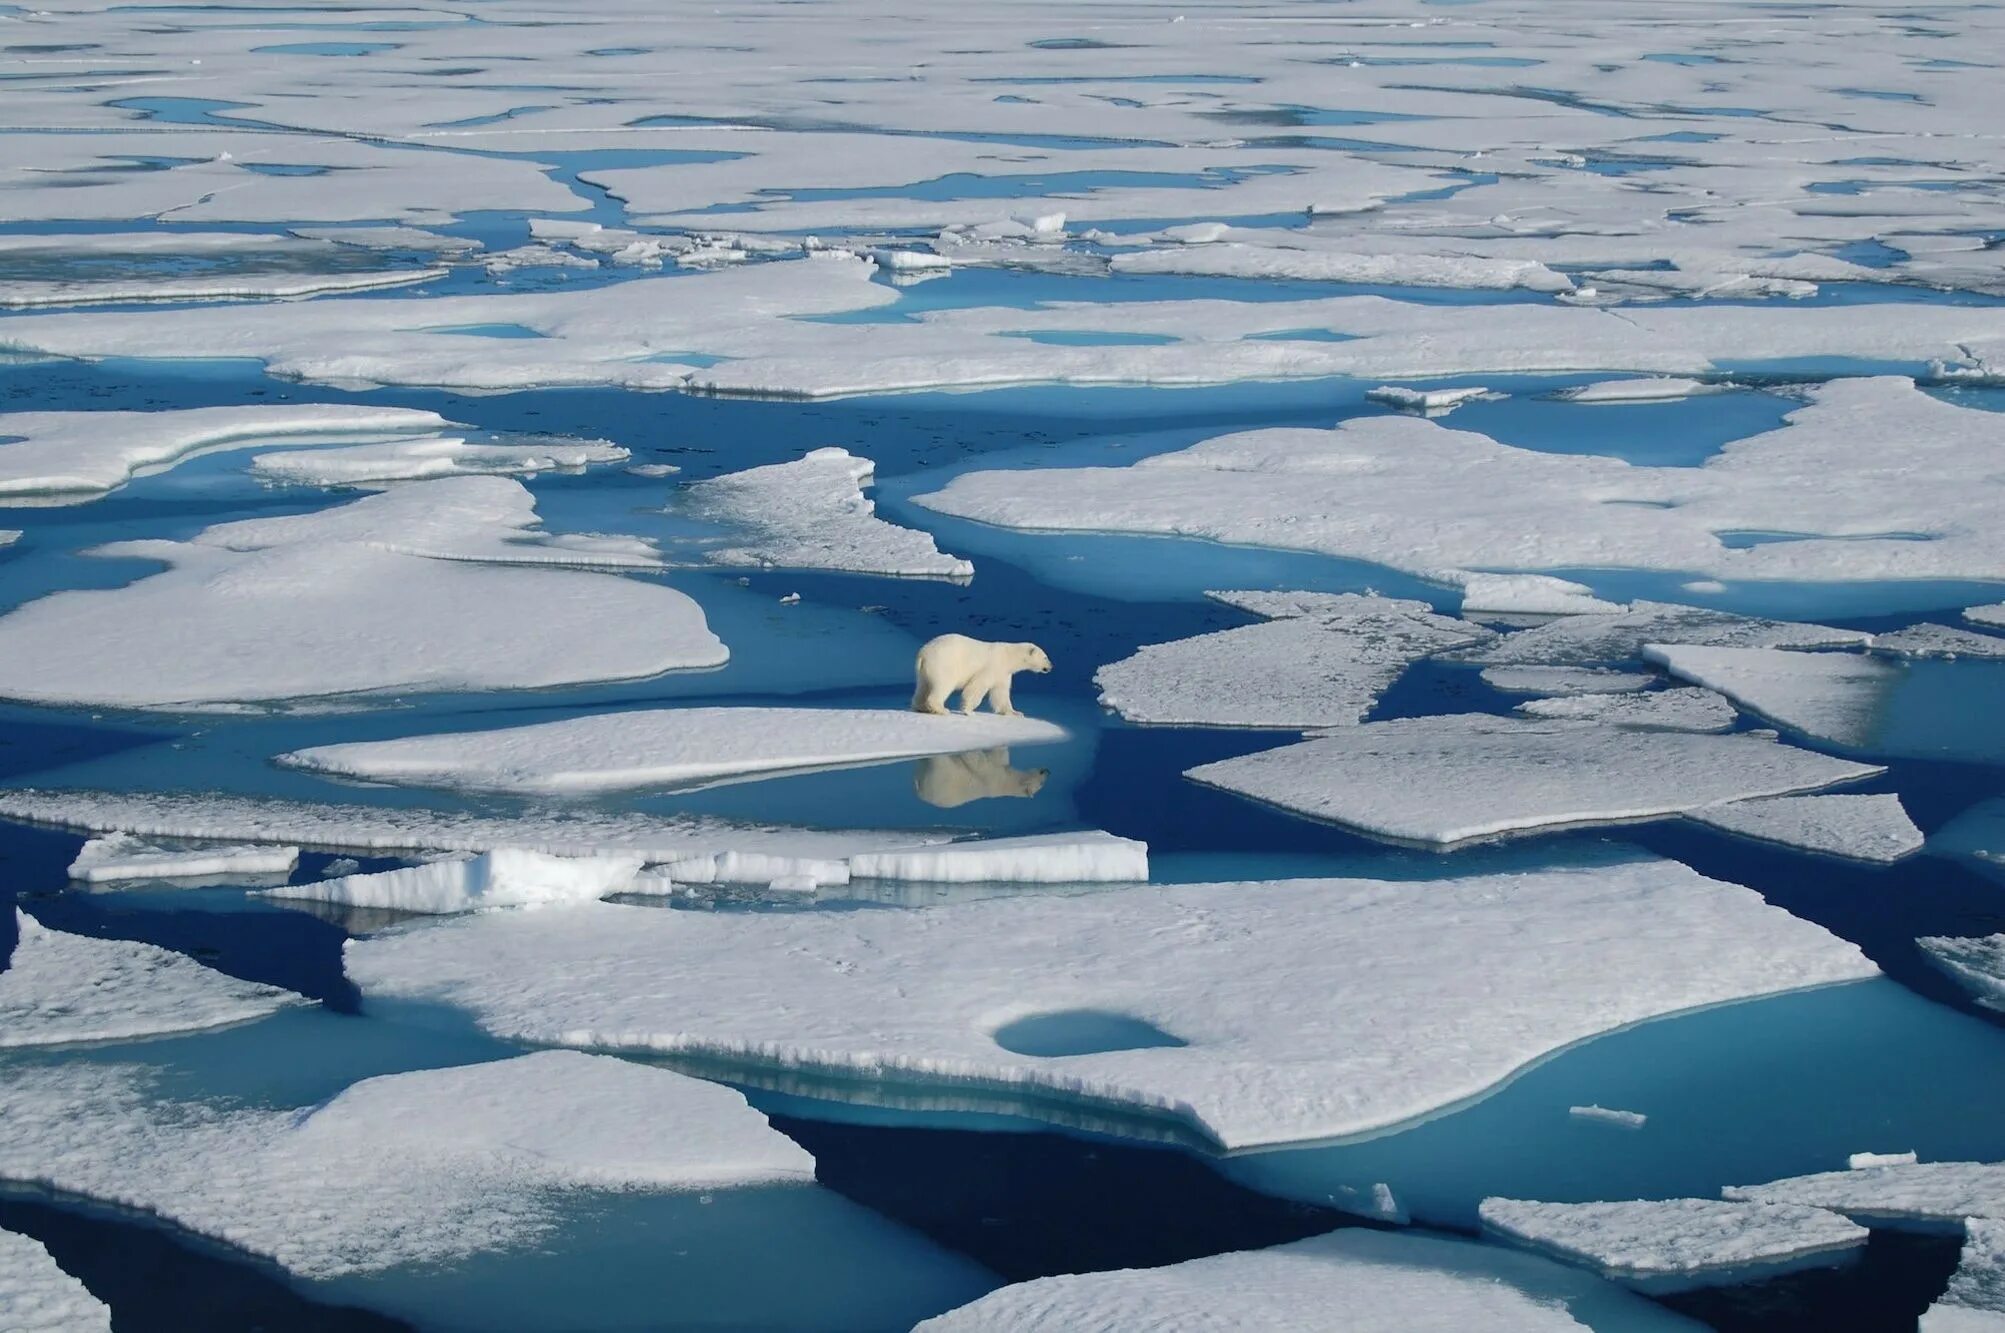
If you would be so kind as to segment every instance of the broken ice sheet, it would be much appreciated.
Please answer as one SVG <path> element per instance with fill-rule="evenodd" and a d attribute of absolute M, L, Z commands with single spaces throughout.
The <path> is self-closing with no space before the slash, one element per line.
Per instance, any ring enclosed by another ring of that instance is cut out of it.
<path fill-rule="evenodd" d="M 1480 1214 L 1486 1230 L 1561 1261 L 1582 1264 L 1607 1277 L 1658 1293 L 1702 1285 L 1736 1284 L 1799 1268 L 1841 1263 L 1867 1241 L 1867 1230 L 1830 1211 L 1803 1205 L 1735 1203 L 1706 1199 L 1643 1200 L 1612 1202 L 1554 1203 L 1495 1198 L 1484 1201 Z"/>

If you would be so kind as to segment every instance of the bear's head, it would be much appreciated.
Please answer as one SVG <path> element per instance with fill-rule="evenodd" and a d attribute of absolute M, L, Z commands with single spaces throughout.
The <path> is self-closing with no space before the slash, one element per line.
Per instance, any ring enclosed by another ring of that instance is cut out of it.
<path fill-rule="evenodd" d="M 1023 652 L 1024 669 L 1040 674 L 1049 673 L 1052 669 L 1052 663 L 1043 648 L 1031 643 L 1019 645 Z"/>

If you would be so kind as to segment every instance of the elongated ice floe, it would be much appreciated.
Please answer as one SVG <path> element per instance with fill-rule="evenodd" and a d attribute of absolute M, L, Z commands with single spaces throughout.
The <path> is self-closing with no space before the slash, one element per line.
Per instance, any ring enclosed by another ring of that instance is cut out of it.
<path fill-rule="evenodd" d="M 671 670 L 718 666 L 729 656 L 694 601 L 674 589 L 565 566 L 654 567 L 659 558 L 631 539 L 549 537 L 537 532 L 533 498 L 519 483 L 505 478 L 461 477 L 419 483 L 315 513 L 238 521 L 209 528 L 184 541 L 129 541 L 94 549 L 97 554 L 159 560 L 170 567 L 119 588 L 56 593 L 0 617 L 0 696 L 44 704 L 90 704 L 139 709 L 216 708 L 407 691 L 525 688 L 649 676 Z"/>
<path fill-rule="evenodd" d="M 1065 729 L 1032 717 L 983 714 L 941 717 L 904 710 L 737 707 L 708 707 L 608 713 L 486 732 L 456 733 L 315 747 L 281 756 L 280 762 L 307 770 L 376 782 L 543 795 L 581 793 L 653 786 L 706 784 L 787 772 L 882 763 L 921 756 L 1063 740 Z"/>
<path fill-rule="evenodd" d="M 1662 376 L 1637 379 L 1601 381 L 1563 391 L 1559 396 L 1567 401 L 1584 404 L 1625 404 L 1669 401 L 1706 393 L 1719 392 L 1729 387 L 1687 378 Z"/>
<path fill-rule="evenodd" d="M 1572 825 L 1645 820 L 1683 813 L 1721 801 L 1808 791 L 1880 773 L 1877 767 L 1840 760 L 1753 736 L 1640 730 L 1569 721 L 1538 721 L 1462 713 L 1373 723 L 1282 747 L 1200 766 L 1185 773 L 1195 781 L 1379 837 L 1435 847 Z"/>
<path fill-rule="evenodd" d="M 1836 794 L 1779 797 L 1734 801 L 1689 811 L 1686 817 L 1706 826 L 1795 849 L 1887 865 L 1922 849 L 1925 838 L 1906 813 L 1897 795 L 1889 794 Z"/>
<path fill-rule="evenodd" d="M 0 1157 L 5 1176 L 145 1211 L 266 1258 L 298 1276 L 319 1278 L 455 1259 L 530 1242 L 549 1229 L 563 1191 L 684 1191 L 812 1181 L 813 1161 L 730 1089 L 639 1064 L 570 1052 L 543 1052 L 496 1062 L 370 1078 L 307 1110 L 234 1107 L 162 1096 L 148 1072 L 131 1066 L 70 1064 L 18 1071 L 0 1091 L 9 1129 Z"/>
<path fill-rule="evenodd" d="M 1874 636 L 1870 649 L 1876 654 L 1900 657 L 1988 658 L 2005 658 L 2005 638 L 1995 634 L 1981 634 L 1955 627 L 1931 623 L 1920 623 L 1891 633 Z"/>
<path fill-rule="evenodd" d="M 1964 611 L 1964 617 L 1975 624 L 1992 628 L 2005 629 L 2005 602 L 1970 608 Z"/>
<path fill-rule="evenodd" d="M 0 496 L 90 499 L 119 487 L 140 471 L 164 467 L 202 451 L 230 447 L 240 448 L 292 438 L 334 440 L 352 436 L 430 432 L 453 424 L 431 411 L 329 404 L 207 407 L 167 411 L 91 411 L 0 414 L 0 438 L 21 437 L 0 445 Z"/>
<path fill-rule="evenodd" d="M 958 883 L 1091 883 L 1138 882 L 1148 879 L 1147 844 L 1096 830 L 1072 834 L 1045 834 L 1014 838 L 988 838 L 852 855 L 847 862 L 850 875 L 857 879 Z"/>
<path fill-rule="evenodd" d="M 1868 1226 L 1930 1231 L 1950 1228 L 1971 1217 L 2005 1218 L 2005 1163 L 1953 1162 L 1923 1162 L 1838 1171 L 1795 1177 L 1755 1186 L 1730 1186 L 1721 1191 L 1727 1200 L 1808 1205 L 1841 1213 Z"/>
<path fill-rule="evenodd" d="M 297 864 L 298 848 L 263 844 L 230 844 L 210 846 L 164 846 L 126 834 L 116 833 L 87 840 L 68 869 L 71 880 L 93 883 L 156 879 L 186 879 L 248 875 L 287 875 Z"/>
<path fill-rule="evenodd" d="M 1258 1328 L 1276 1333 L 1320 1333 L 1338 1325 L 1359 1329 L 1398 1329 L 1411 1333 L 1579 1333 L 1589 1312 L 1601 1333 L 1670 1333 L 1698 1328 L 1681 1317 L 1586 1274 L 1529 1254 L 1429 1235 L 1345 1229 L 1270 1249 L 1236 1252 L 1160 1267 L 1048 1277 L 1007 1286 L 966 1306 L 921 1323 L 914 1333 L 1079 1333 L 1083 1330 Z"/>
<path fill-rule="evenodd" d="M 137 941 L 105 940 L 51 930 L 17 909 L 15 917 L 20 937 L 7 970 L 0 972 L 0 1048 L 131 1039 L 238 1023 L 263 1016 L 300 999 L 289 992 L 210 970 L 185 955 Z"/>
<path fill-rule="evenodd" d="M 1870 641 L 1868 633 L 1818 625 L 1769 620 L 1692 606 L 1640 601 L 1624 612 L 1576 615 L 1507 635 L 1463 654 L 1467 659 L 1490 665 L 1521 665 L 1578 666 L 1631 663 L 1641 658 L 1646 645 L 1663 644 L 1756 648 L 1808 648 L 1860 646 Z"/>
<path fill-rule="evenodd" d="M 480 914 L 349 942 L 346 969 L 366 997 L 441 1001 L 503 1039 L 592 1048 L 701 1053 L 759 1071 L 805 1070 L 872 1081 L 889 1076 L 951 1085 L 1042 1116 L 1116 1113 L 1167 1118 L 1228 1148 L 1333 1137 L 1391 1126 L 1482 1094 L 1530 1062 L 1571 1043 L 1661 1014 L 1876 974 L 1852 944 L 1671 861 L 1646 861 L 1596 869 L 1412 883 L 1330 880 L 1136 887 L 1075 897 L 995 899 L 914 910 L 721 916 L 594 903 L 538 914 Z M 1077 1015 L 1117 1015 L 1158 1040 L 1083 1040 L 1076 1055 L 1019 1055 L 1008 1029 L 1036 1017 L 1062 1030 Z"/>
<path fill-rule="evenodd" d="M 2005 1010 L 2005 933 L 1985 937 L 1927 937 L 1916 940 L 1926 957 L 1967 989 L 1979 1003 L 1994 1009 Z"/>
<path fill-rule="evenodd" d="M 62 1270 L 39 1242 L 18 1233 L 0 1230 L 0 1322 L 13 1333 L 111 1333 L 110 1309 L 92 1295 L 81 1282 Z"/>
<path fill-rule="evenodd" d="M 1485 667 L 1481 673 L 1484 681 L 1499 692 L 1560 697 L 1630 692 L 1644 689 L 1656 681 L 1652 675 L 1601 668 L 1504 665 Z"/>
<path fill-rule="evenodd" d="M 1115 255 L 1110 263 L 1115 273 L 1164 274 L 1503 290 L 1518 289 L 1554 293 L 1570 290 L 1574 284 L 1565 276 L 1537 262 L 1491 260 L 1460 255 L 1362 254 L 1315 246 L 1313 236 L 1286 237 L 1281 244 L 1248 244 L 1236 241 L 1154 248 Z M 1271 233 L 1232 228 L 1227 234 L 1271 237 Z"/>
<path fill-rule="evenodd" d="M 1720 693 L 1745 710 L 1818 741 L 1847 748 L 1866 748 L 1871 744 L 1885 700 L 1902 673 L 1900 668 L 1882 659 L 1855 653 L 1789 651 L 1780 649 L 1654 645 L 1646 648 L 1643 656 L 1679 678 Z"/>
<path fill-rule="evenodd" d="M 1418 389 L 1401 386 L 1381 386 L 1367 391 L 1366 399 L 1403 410 L 1423 413 L 1431 417 L 1441 415 L 1466 402 L 1484 397 L 1491 391 L 1480 386 L 1428 389 Z"/>
<path fill-rule="evenodd" d="M 575 470 L 590 464 L 622 461 L 630 455 L 626 449 L 601 441 L 544 440 L 533 444 L 472 443 L 455 437 L 442 436 L 322 449 L 257 455 L 250 461 L 251 472 L 262 479 L 286 483 L 329 486 L 416 480 L 470 474 L 534 474 L 558 469 Z"/>
<path fill-rule="evenodd" d="M 14 280 L 0 287 L 0 307 L 27 309 L 36 307 L 236 300 L 293 300 L 325 294 L 407 286 L 439 279 L 451 270 L 441 268 L 312 273 L 279 271 L 221 273 L 202 277 L 152 278 L 129 277 L 94 280 Z"/>
<path fill-rule="evenodd" d="M 1974 1217 L 1965 1223 L 1965 1238 L 1959 1265 L 1942 1297 L 1923 1314 L 1919 1322 L 1920 1333 L 1998 1333 L 2005 1328 L 2005 1221 Z"/>
<path fill-rule="evenodd" d="M 1100 668 L 1095 677 L 1102 703 L 1133 723 L 1294 728 L 1345 726 L 1359 722 L 1407 666 L 1433 653 L 1481 642 L 1491 636 L 1483 627 L 1434 614 L 1426 603 L 1352 594 L 1276 593 L 1213 593 L 1214 598 L 1271 618 L 1261 623 L 1140 648 L 1133 656 Z"/>
<path fill-rule="evenodd" d="M 358 874 L 266 890 L 266 896 L 428 914 L 591 901 L 628 889 L 644 863 L 640 856 L 559 857 L 518 849 L 498 849 L 469 858 L 440 860 L 423 865 L 369 874 Z"/>
<path fill-rule="evenodd" d="M 1479 1212 L 1484 1228 L 1555 1259 L 1591 1267 L 1603 1276 L 1654 1291 L 1747 1280 L 1798 1267 L 1839 1263 L 1868 1240 L 1867 1230 L 1830 1211 L 1804 1205 L 1739 1203 L 1692 1198 L 1611 1202 L 1554 1203 L 1494 1198 L 1484 1199 Z"/>
<path fill-rule="evenodd" d="M 1623 605 L 1595 597 L 1587 586 L 1570 581 L 1541 575 L 1474 573 L 1464 579 L 1461 609 L 1464 615 L 1481 612 L 1517 615 L 1619 614 L 1626 609 Z"/>
<path fill-rule="evenodd" d="M 1545 719 L 1591 721 L 1613 726 L 1641 729 L 1719 733 L 1733 728 L 1737 714 L 1726 700 L 1711 691 L 1690 686 L 1656 691 L 1576 695 L 1531 699 L 1517 705 L 1515 711 L 1524 716 Z"/>
<path fill-rule="evenodd" d="M 839 448 L 821 448 L 794 461 L 755 468 L 693 483 L 687 493 L 701 512 L 747 530 L 735 543 L 710 550 L 709 557 L 720 564 L 832 570 L 871 574 L 965 579 L 974 575 L 971 561 L 942 553 L 926 533 L 887 522 L 876 516 L 874 502 L 862 492 L 874 472 L 874 463 Z"/>

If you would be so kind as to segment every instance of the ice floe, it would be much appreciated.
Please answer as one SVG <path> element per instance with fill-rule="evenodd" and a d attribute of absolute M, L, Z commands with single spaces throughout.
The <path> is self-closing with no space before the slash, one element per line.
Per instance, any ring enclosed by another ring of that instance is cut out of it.
<path fill-rule="evenodd" d="M 0 981 L 0 1048 L 133 1039 L 237 1023 L 263 1016 L 300 998 L 276 987 L 245 981 L 206 968 L 187 956 L 143 942 L 99 939 L 49 929 L 17 909 L 15 916 L 20 938 Z"/>
<path fill-rule="evenodd" d="M 339 486 L 414 480 L 469 474 L 534 474 L 554 470 L 576 470 L 591 464 L 624 461 L 629 451 L 603 441 L 544 440 L 534 444 L 473 443 L 459 438 L 435 437 L 332 448 L 256 455 L 249 463 L 253 474 L 269 481 L 320 486 Z"/>
<path fill-rule="evenodd" d="M 13 1333 L 111 1333 L 110 1309 L 91 1295 L 82 1283 L 61 1269 L 40 1243 L 27 1236 L 0 1229 L 0 1322 Z"/>
<path fill-rule="evenodd" d="M 1275 749 L 1198 766 L 1185 775 L 1199 782 L 1378 837 L 1436 847 L 1573 825 L 1644 820 L 1684 813 L 1723 801 L 1803 792 L 1876 774 L 1879 768 L 1828 757 L 1755 736 L 1636 730 L 1575 721 L 1531 721 L 1476 713 L 1374 722 Z"/>
<path fill-rule="evenodd" d="M 2005 1163 L 1955 1162 L 1925 1162 L 1836 1171 L 1790 1178 L 1756 1186 L 1730 1186 L 1722 1191 L 1726 1199 L 1747 1202 L 1800 1204 L 1835 1211 L 1871 1227 L 1941 1231 L 1972 1217 L 2005 1218 Z"/>
<path fill-rule="evenodd" d="M 1787 1269 L 1840 1262 L 1867 1241 L 1867 1230 L 1823 1209 L 1803 1205 L 1738 1203 L 1703 1199 L 1640 1200 L 1615 1202 L 1553 1203 L 1494 1198 L 1484 1200 L 1479 1213 L 1486 1229 L 1563 1262 L 1582 1264 L 1607 1277 L 1657 1291 L 1727 1282 L 1740 1282 Z"/>
<path fill-rule="evenodd" d="M 1738 714 L 1726 700 L 1712 691 L 1691 687 L 1655 691 L 1577 695 L 1530 699 L 1517 705 L 1515 711 L 1523 716 L 1547 719 L 1591 721 L 1619 727 L 1715 733 L 1731 730 Z"/>
<path fill-rule="evenodd" d="M 2005 602 L 1995 604 L 1969 608 L 1963 612 L 1965 618 L 1975 624 L 1992 628 L 2005 629 Z"/>
<path fill-rule="evenodd" d="M 1894 632 L 1874 636 L 1870 649 L 1877 654 L 1900 657 L 1987 658 L 2005 658 L 2005 637 L 1973 632 L 1956 627 L 1930 623 L 1920 623 Z"/>
<path fill-rule="evenodd" d="M 1897 794 L 1836 794 L 1775 797 L 1713 805 L 1688 812 L 1687 818 L 1713 828 L 1794 849 L 1882 864 L 1892 863 L 1920 850 L 1925 840 L 1904 809 Z"/>
<path fill-rule="evenodd" d="M 571 794 L 653 786 L 708 784 L 780 773 L 882 763 L 915 757 L 1064 740 L 1065 728 L 1035 718 L 986 714 L 935 716 L 905 710 L 744 707 L 699 707 L 606 713 L 495 731 L 455 733 L 313 747 L 281 756 L 280 762 L 303 769 L 375 782 L 542 795 Z"/>
<path fill-rule="evenodd" d="M 1582 1273 L 1532 1255 L 1435 1236 L 1345 1229 L 1270 1249 L 1235 1252 L 1159 1267 L 1049 1277 L 1015 1284 L 919 1325 L 915 1333 L 1076 1333 L 1080 1330 L 1258 1328 L 1276 1333 L 1318 1333 L 1329 1328 L 1334 1314 L 1348 1327 L 1443 1333 L 1479 1328 L 1489 1333 L 1575 1333 L 1588 1325 L 1608 1333 L 1647 1333 L 1695 1328 L 1689 1321 Z"/>
<path fill-rule="evenodd" d="M 1674 676 L 1722 694 L 1743 709 L 1823 743 L 1852 748 L 1864 747 L 1872 736 L 1887 694 L 1901 675 L 1901 668 L 1873 656 L 1834 652 L 1799 652 L 1776 649 L 1670 645 L 1654 645 L 1643 650 L 1645 659 L 1661 665 Z"/>
<path fill-rule="evenodd" d="M 1570 402 L 1585 404 L 1626 404 L 1670 401 L 1707 393 L 1723 391 L 1724 386 L 1686 378 L 1664 376 L 1633 379 L 1595 382 L 1563 391 L 1559 396 Z"/>
<path fill-rule="evenodd" d="M 1381 386 L 1367 391 L 1366 399 L 1403 410 L 1434 416 L 1441 415 L 1466 402 L 1482 398 L 1490 393 L 1486 388 L 1478 386 L 1432 389 L 1416 389 L 1399 386 Z"/>
<path fill-rule="evenodd" d="M 1097 830 L 1072 834 L 1047 834 L 1013 838 L 988 838 L 852 855 L 848 862 L 850 876 L 861 879 L 915 881 L 942 883 L 1100 883 L 1145 881 L 1148 876 L 1147 844 Z"/>
<path fill-rule="evenodd" d="M 1425 603 L 1358 594 L 1271 593 L 1213 593 L 1213 597 L 1270 619 L 1259 623 L 1141 648 L 1132 656 L 1100 668 L 1095 677 L 1102 703 L 1133 723 L 1294 728 L 1345 726 L 1362 721 L 1381 693 L 1413 663 L 1433 653 L 1481 642 L 1491 637 L 1482 627 L 1434 614 Z"/>
<path fill-rule="evenodd" d="M 1979 1003 L 1994 1009 L 2005 1010 L 2005 933 L 1986 937 L 1925 937 L 1916 941 L 1928 959 L 1964 986 Z"/>
<path fill-rule="evenodd" d="M 1943 1295 L 1920 1317 L 1920 1333 L 1996 1333 L 2005 1327 L 2005 1221 L 1973 1218 L 1966 1222 L 1964 1243 L 1960 1263 Z"/>
<path fill-rule="evenodd" d="M 373 874 L 358 874 L 265 890 L 266 896 L 428 914 L 591 901 L 627 890 L 644 864 L 640 856 L 559 857 L 520 849 L 498 849 L 471 857 L 447 859 Z"/>
<path fill-rule="evenodd" d="M 1230 1147 L 1341 1136 L 1393 1125 L 1481 1094 L 1540 1056 L 1590 1036 L 1667 1013 L 1875 974 L 1856 948 L 1736 887 L 1710 881 L 1671 861 L 1645 861 L 1602 868 L 1414 883 L 1335 880 L 1151 886 L 1072 897 L 1002 898 L 915 910 L 722 916 L 591 903 L 543 914 L 480 914 L 349 942 L 346 969 L 368 1000 L 400 997 L 445 1002 L 504 1039 L 597 1048 L 703 1054 L 762 1069 L 921 1079 L 997 1096 L 1031 1114 L 1165 1116 Z M 1024 1056 L 1004 1047 L 996 1035 L 1022 1019 L 1115 1014 L 1159 1035 L 1148 1042 L 1087 1040 L 1063 1056 Z M 1549 960 L 1563 946 L 1569 965 L 1555 972 Z"/>
<path fill-rule="evenodd" d="M 1574 1118 L 1612 1125 L 1631 1130 L 1644 1128 L 1648 1120 L 1647 1114 L 1616 1108 L 1609 1108 L 1598 1105 L 1570 1106 L 1568 1114 Z"/>
<path fill-rule="evenodd" d="M 702 513 L 749 530 L 738 542 L 709 550 L 711 560 L 728 565 L 838 570 L 858 573 L 966 579 L 974 575 L 972 562 L 942 553 L 928 534 L 877 518 L 873 501 L 863 494 L 875 464 L 839 448 L 821 448 L 793 461 L 745 470 L 691 484 L 686 492 Z"/>
<path fill-rule="evenodd" d="M 297 865 L 298 848 L 263 844 L 232 844 L 205 846 L 166 846 L 119 832 L 87 840 L 68 869 L 71 880 L 97 884 L 131 880 L 182 879 L 252 875 L 286 875 Z"/>
<path fill-rule="evenodd" d="M 1617 614 L 1627 609 L 1622 605 L 1594 597 L 1590 589 L 1581 584 L 1548 576 L 1475 573 L 1464 578 L 1461 609 L 1464 615 L 1484 612 L 1509 615 L 1548 615 Z"/>
<path fill-rule="evenodd" d="M 1645 689 L 1657 679 L 1651 675 L 1600 668 L 1502 665 L 1485 667 L 1481 674 L 1486 684 L 1503 693 L 1564 697 L 1630 692 Z"/>
<path fill-rule="evenodd" d="M 1581 666 L 1628 663 L 1641 659 L 1646 645 L 1663 644 L 1758 648 L 1815 648 L 1865 645 L 1872 638 L 1868 633 L 1818 625 L 1762 619 L 1703 608 L 1664 603 L 1636 602 L 1630 609 L 1614 614 L 1576 615 L 1504 636 L 1462 656 L 1489 665 Z"/>
<path fill-rule="evenodd" d="M 94 554 L 156 560 L 169 567 L 119 588 L 54 593 L 0 618 L 0 694 L 23 701 L 146 709 L 211 708 L 411 690 L 532 688 L 720 665 L 728 656 L 694 601 L 674 589 L 561 565 L 654 567 L 659 559 L 632 539 L 549 536 L 537 532 L 534 501 L 521 484 L 505 478 L 463 477 L 422 482 L 319 512 L 223 523 L 184 541 L 130 541 L 94 548 Z"/>

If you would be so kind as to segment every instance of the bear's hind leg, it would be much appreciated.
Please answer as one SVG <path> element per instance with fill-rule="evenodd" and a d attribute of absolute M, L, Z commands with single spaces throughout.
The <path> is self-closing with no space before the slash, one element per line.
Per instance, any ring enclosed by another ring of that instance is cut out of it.
<path fill-rule="evenodd" d="M 941 688 L 937 682 L 928 681 L 922 676 L 918 682 L 911 706 L 914 711 L 929 714 L 942 714 L 946 713 L 945 702 L 950 691 Z"/>

